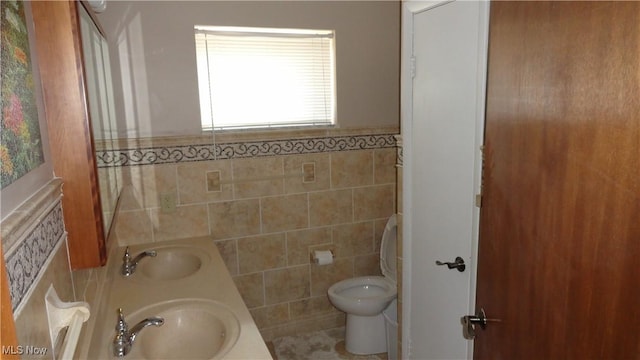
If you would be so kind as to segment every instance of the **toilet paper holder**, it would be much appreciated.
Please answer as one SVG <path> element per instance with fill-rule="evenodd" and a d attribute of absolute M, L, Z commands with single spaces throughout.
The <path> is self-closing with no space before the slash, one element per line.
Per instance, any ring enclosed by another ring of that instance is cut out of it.
<path fill-rule="evenodd" d="M 335 259 L 336 257 L 335 252 L 333 248 L 328 248 L 330 249 L 322 250 L 312 250 L 310 253 L 310 262 L 315 264 L 319 264 L 319 260 L 316 254 L 316 251 L 328 251 L 331 253 L 332 259 Z"/>

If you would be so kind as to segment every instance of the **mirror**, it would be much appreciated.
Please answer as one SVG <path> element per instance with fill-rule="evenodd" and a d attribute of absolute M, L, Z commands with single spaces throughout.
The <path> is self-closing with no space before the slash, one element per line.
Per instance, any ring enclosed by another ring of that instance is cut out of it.
<path fill-rule="evenodd" d="M 111 77 L 111 71 L 107 41 L 84 6 L 78 6 L 81 29 L 81 33 L 89 109 L 95 147 L 96 152 L 112 148 L 116 137 L 115 110 L 113 100 L 113 91 Z M 119 167 L 98 167 L 98 183 L 102 207 L 105 237 L 107 238 L 115 212 L 122 185 Z"/>

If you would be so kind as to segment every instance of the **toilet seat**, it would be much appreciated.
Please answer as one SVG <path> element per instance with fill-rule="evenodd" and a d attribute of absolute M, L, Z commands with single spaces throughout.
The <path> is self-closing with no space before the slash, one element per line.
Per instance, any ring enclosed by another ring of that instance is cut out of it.
<path fill-rule="evenodd" d="M 338 283 L 338 285 L 334 288 L 337 294 L 341 296 L 350 297 L 368 298 L 375 297 L 384 296 L 393 292 L 395 285 L 383 277 L 377 276 L 366 276 L 360 277 L 346 279 Z"/>
<path fill-rule="evenodd" d="M 380 252 L 380 266 L 383 276 L 396 285 L 397 279 L 397 215 L 394 214 L 388 219 L 382 236 Z"/>
<path fill-rule="evenodd" d="M 349 314 L 364 316 L 370 316 L 380 314 L 393 299 L 397 297 L 397 289 L 396 284 L 381 276 L 366 276 L 362 277 L 349 278 L 338 282 L 331 286 L 328 291 L 329 296 L 333 303 L 337 305 L 341 310 Z"/>
<path fill-rule="evenodd" d="M 371 316 L 380 314 L 397 295 L 396 274 L 396 252 L 397 230 L 397 219 L 395 214 L 388 219 L 382 236 L 380 252 L 380 266 L 383 276 L 365 276 L 345 279 L 334 284 L 328 289 L 328 295 L 332 302 L 341 310 L 349 314 L 364 316 Z"/>

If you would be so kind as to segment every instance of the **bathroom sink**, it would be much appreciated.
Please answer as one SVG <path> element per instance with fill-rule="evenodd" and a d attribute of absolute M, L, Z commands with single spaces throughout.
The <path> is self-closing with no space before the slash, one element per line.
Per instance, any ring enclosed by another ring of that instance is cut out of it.
<path fill-rule="evenodd" d="M 199 271 L 204 264 L 210 261 L 209 256 L 197 247 L 176 245 L 172 246 L 158 247 L 153 249 L 158 254 L 154 257 L 150 257 L 142 260 L 137 266 L 136 272 L 142 277 L 153 280 L 175 280 L 184 278 L 194 274 Z"/>
<path fill-rule="evenodd" d="M 127 358 L 146 359 L 220 359 L 234 346 L 240 334 L 240 324 L 234 313 L 225 305 L 216 301 L 201 299 L 183 299 L 165 302 L 146 307 L 132 314 L 127 321 L 131 324 L 146 318 L 156 316 L 164 319 L 164 324 L 159 327 L 150 327 L 143 330 L 137 337 Z"/>

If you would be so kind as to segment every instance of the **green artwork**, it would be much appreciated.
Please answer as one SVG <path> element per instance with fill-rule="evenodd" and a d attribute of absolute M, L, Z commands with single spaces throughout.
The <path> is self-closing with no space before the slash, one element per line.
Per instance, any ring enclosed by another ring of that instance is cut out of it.
<path fill-rule="evenodd" d="M 40 165 L 44 162 L 34 88 L 34 81 L 31 66 L 29 44 L 24 5 L 22 1 L 16 1 L 0 0 L 1 16 L 0 25 L 1 37 L 0 42 L 1 52 L 0 77 L 1 91 L 0 152 L 0 189 L 5 187 Z"/>

